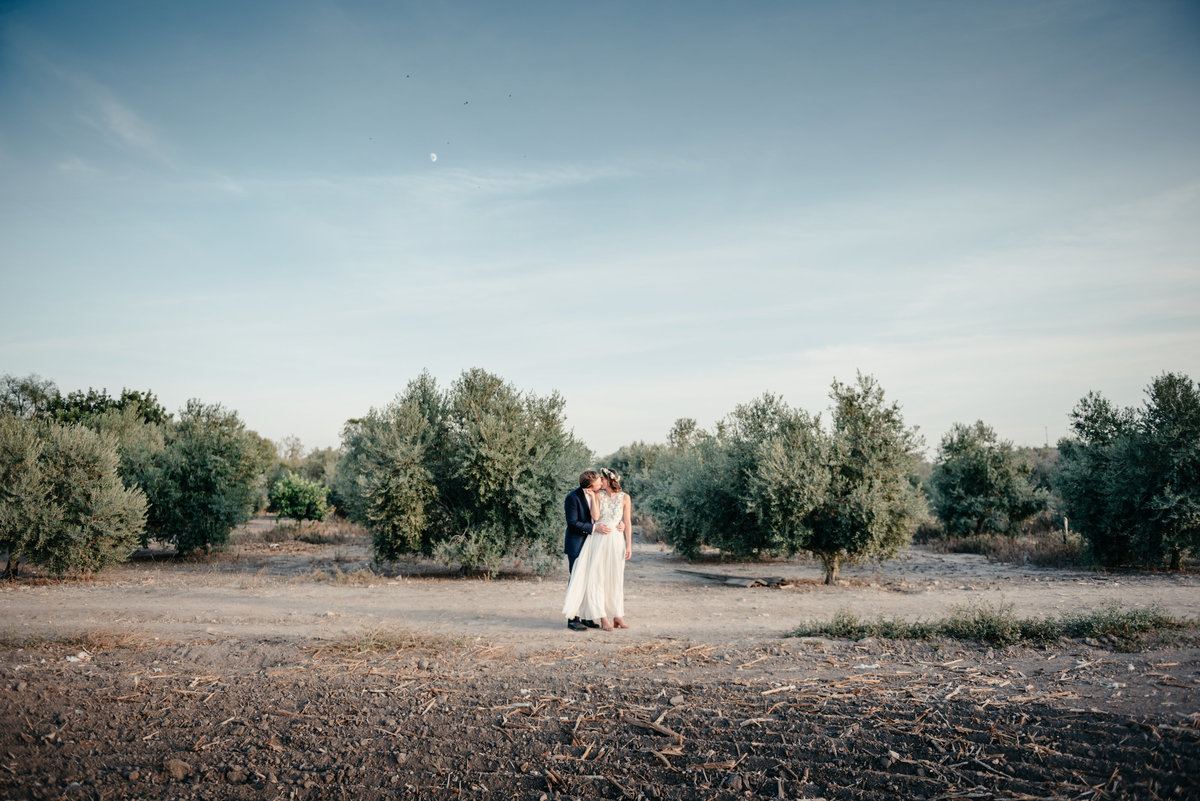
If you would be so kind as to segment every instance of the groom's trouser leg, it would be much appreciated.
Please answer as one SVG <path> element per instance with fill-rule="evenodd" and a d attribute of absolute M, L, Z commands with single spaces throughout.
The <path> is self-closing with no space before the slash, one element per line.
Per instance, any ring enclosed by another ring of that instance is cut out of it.
<path fill-rule="evenodd" d="M 573 565 L 577 558 L 577 556 L 568 553 L 567 556 L 568 560 L 569 576 L 573 571 Z M 573 620 L 578 620 L 579 618 L 577 614 Z"/>

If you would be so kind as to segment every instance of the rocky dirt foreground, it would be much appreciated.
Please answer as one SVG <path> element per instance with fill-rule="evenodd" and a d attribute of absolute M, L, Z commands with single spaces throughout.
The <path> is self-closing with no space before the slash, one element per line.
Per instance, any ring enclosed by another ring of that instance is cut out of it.
<path fill-rule="evenodd" d="M 1177 642 L 1130 654 L 1069 640 L 1050 650 L 936 643 L 850 642 L 787 639 L 727 647 L 666 641 L 622 646 L 581 639 L 561 648 L 533 650 L 377 632 L 375 639 L 335 643 L 220 638 L 173 644 L 78 639 L 0 651 L 0 798 L 131 798 L 443 799 L 504 798 L 1115 799 L 1200 799 L 1200 651 L 1195 642 Z"/>

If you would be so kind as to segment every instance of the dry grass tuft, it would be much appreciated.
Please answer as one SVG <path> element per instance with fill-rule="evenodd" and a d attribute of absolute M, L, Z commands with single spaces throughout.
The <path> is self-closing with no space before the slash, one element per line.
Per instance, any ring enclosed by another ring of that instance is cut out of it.
<path fill-rule="evenodd" d="M 982 555 L 993 561 L 1010 564 L 1058 568 L 1085 566 L 1083 541 L 1075 534 L 1064 537 L 1061 531 L 1041 534 L 1010 537 L 999 535 L 977 535 L 962 537 L 932 538 L 926 541 L 929 548 L 938 553 L 966 553 Z"/>
<path fill-rule="evenodd" d="M 387 654 L 399 652 L 442 653 L 461 647 L 464 641 L 459 638 L 415 632 L 409 629 L 386 624 L 380 624 L 343 635 L 332 639 L 320 641 L 316 650 L 325 653 L 360 654 Z"/>
<path fill-rule="evenodd" d="M 298 524 L 294 521 L 278 522 L 264 522 L 261 517 L 234 532 L 230 540 L 237 543 L 279 543 L 295 541 L 319 545 L 368 545 L 371 537 L 365 528 L 342 517 L 336 516 L 319 523 Z"/>
<path fill-rule="evenodd" d="M 110 651 L 125 650 L 140 650 L 150 645 L 162 645 L 161 641 L 142 631 L 122 629 L 99 628 L 83 630 L 67 634 L 31 632 L 19 633 L 10 631 L 0 632 L 0 648 L 11 649 L 38 649 L 67 648 L 73 650 L 82 650 L 92 654 Z"/>

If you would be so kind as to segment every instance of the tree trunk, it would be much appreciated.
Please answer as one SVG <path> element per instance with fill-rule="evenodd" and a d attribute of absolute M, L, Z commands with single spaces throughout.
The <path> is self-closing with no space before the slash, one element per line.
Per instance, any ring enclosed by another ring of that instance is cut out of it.
<path fill-rule="evenodd" d="M 825 572 L 824 584 L 831 585 L 837 581 L 839 566 L 839 558 L 837 554 L 831 555 L 823 555 L 822 560 L 824 564 Z"/>
<path fill-rule="evenodd" d="M 10 556 L 8 560 L 6 569 L 2 575 L 0 575 L 0 579 L 7 579 L 14 580 L 18 577 L 19 561 L 20 556 L 14 557 Z"/>
<path fill-rule="evenodd" d="M 1182 568 L 1182 551 L 1179 549 L 1171 549 L 1170 554 L 1169 571 L 1180 571 Z"/>

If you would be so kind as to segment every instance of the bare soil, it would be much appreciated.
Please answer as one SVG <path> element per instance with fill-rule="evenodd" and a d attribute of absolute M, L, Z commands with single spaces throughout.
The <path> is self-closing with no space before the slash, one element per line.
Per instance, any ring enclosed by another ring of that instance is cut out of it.
<path fill-rule="evenodd" d="M 638 542 L 626 575 L 628 632 L 569 632 L 558 612 L 566 577 L 449 578 L 427 564 L 403 565 L 393 577 L 370 572 L 365 541 L 355 532 L 323 532 L 332 544 L 280 541 L 271 521 L 260 518 L 239 534 L 230 552 L 195 561 L 141 559 L 90 580 L 23 579 L 0 588 L 4 643 L 0 648 L 0 798 L 849 798 L 1200 798 L 1200 644 L 1193 633 L 1154 636 L 1139 653 L 1122 653 L 1106 642 L 1064 640 L 1052 649 L 992 649 L 974 643 L 842 641 L 785 637 L 802 620 L 827 618 L 839 609 L 915 619 L 940 617 L 954 605 L 980 600 L 1011 603 L 1021 616 L 1154 602 L 1176 616 L 1200 617 L 1200 576 L 1069 572 L 988 563 L 983 557 L 913 551 L 894 563 L 850 569 L 842 586 L 822 587 L 819 566 L 799 559 L 766 564 L 684 563 L 658 544 Z M 787 579 L 787 586 L 744 588 L 678 570 Z"/>

